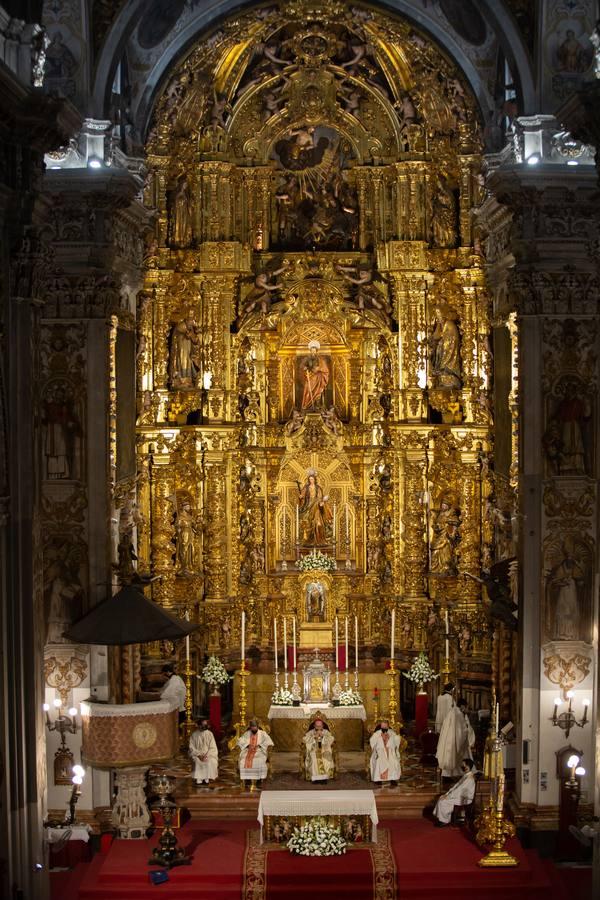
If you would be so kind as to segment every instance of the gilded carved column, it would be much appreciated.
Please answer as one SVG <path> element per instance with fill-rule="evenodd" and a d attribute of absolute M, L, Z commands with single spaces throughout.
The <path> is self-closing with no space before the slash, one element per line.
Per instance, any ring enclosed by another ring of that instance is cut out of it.
<path fill-rule="evenodd" d="M 220 454 L 215 456 L 207 454 L 205 491 L 206 501 L 205 513 L 206 533 L 204 548 L 204 562 L 206 601 L 224 600 L 227 594 L 227 520 L 226 483 L 227 467 Z"/>
<path fill-rule="evenodd" d="M 166 300 L 167 287 L 162 285 L 156 288 L 155 297 L 153 305 L 154 311 L 153 346 L 152 350 L 153 360 L 153 377 L 152 390 L 163 390 L 167 388 L 168 358 L 169 319 Z"/>
<path fill-rule="evenodd" d="M 461 524 L 460 528 L 461 538 L 458 550 L 460 561 L 460 571 L 479 577 L 481 569 L 481 557 L 480 553 L 481 539 L 480 509 L 481 497 L 481 467 L 476 450 L 461 453 L 462 463 L 460 487 L 461 491 Z M 465 579 L 465 583 L 461 588 L 461 598 L 467 603 L 476 602 L 480 595 L 479 584 L 471 579 Z"/>
<path fill-rule="evenodd" d="M 425 585 L 427 561 L 427 546 L 425 538 L 426 529 L 423 498 L 426 463 L 425 450 L 406 450 L 403 473 L 404 483 L 404 505 L 402 517 L 403 529 L 404 589 L 405 599 L 421 599 L 425 597 Z"/>
<path fill-rule="evenodd" d="M 153 574 L 160 577 L 154 587 L 154 597 L 164 605 L 170 605 L 172 598 L 172 583 L 175 576 L 173 561 L 173 546 L 174 534 L 173 519 L 174 509 L 172 499 L 175 489 L 172 467 L 167 463 L 151 466 L 152 523 L 151 538 L 152 570 Z"/>

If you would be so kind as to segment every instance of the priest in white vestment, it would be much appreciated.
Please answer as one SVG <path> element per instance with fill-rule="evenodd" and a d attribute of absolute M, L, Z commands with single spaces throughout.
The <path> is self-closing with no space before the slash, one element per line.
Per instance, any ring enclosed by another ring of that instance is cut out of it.
<path fill-rule="evenodd" d="M 371 780 L 375 782 L 395 782 L 400 778 L 401 772 L 400 749 L 400 737 L 394 730 L 389 728 L 389 722 L 383 718 L 377 726 L 370 739 L 371 751 L 370 766 Z"/>
<path fill-rule="evenodd" d="M 273 742 L 269 735 L 260 728 L 256 719 L 251 719 L 247 729 L 238 740 L 238 746 L 240 750 L 239 764 L 240 776 L 243 781 L 253 781 L 260 782 L 268 776 L 268 749 L 273 746 Z"/>
<path fill-rule="evenodd" d="M 305 758 L 305 778 L 314 782 L 326 782 L 335 775 L 335 768 L 333 754 L 333 747 L 335 740 L 328 727 L 321 719 L 316 719 L 311 725 L 303 738 Z"/>
<path fill-rule="evenodd" d="M 459 777 L 462 773 L 461 765 L 464 759 L 472 759 L 472 749 L 475 743 L 475 736 L 466 712 L 467 705 L 465 700 L 461 698 L 456 706 L 452 707 L 443 722 L 439 737 L 436 753 L 439 767 L 442 771 L 442 777 Z"/>
<path fill-rule="evenodd" d="M 170 701 L 172 704 L 176 704 L 179 712 L 179 723 L 185 720 L 185 702 L 187 694 L 185 683 L 181 677 L 176 674 L 172 665 L 165 665 L 162 670 L 165 683 L 160 695 L 162 700 Z"/>
<path fill-rule="evenodd" d="M 215 780 L 218 776 L 218 751 L 214 735 L 210 730 L 208 720 L 203 718 L 198 724 L 197 728 L 190 737 L 189 744 L 189 753 L 194 766 L 194 780 L 197 785 L 204 783 L 208 784 L 210 780 Z"/>
<path fill-rule="evenodd" d="M 461 766 L 462 776 L 449 790 L 438 799 L 434 809 L 434 815 L 437 819 L 436 826 L 441 827 L 450 823 L 453 810 L 455 806 L 464 806 L 473 802 L 476 786 L 475 774 L 476 770 L 471 759 L 464 759 Z"/>
<path fill-rule="evenodd" d="M 435 725 L 435 732 L 439 734 L 444 720 L 451 708 L 455 705 L 453 696 L 454 686 L 452 683 L 447 683 L 444 687 L 443 693 L 438 698 L 437 703 Z"/>

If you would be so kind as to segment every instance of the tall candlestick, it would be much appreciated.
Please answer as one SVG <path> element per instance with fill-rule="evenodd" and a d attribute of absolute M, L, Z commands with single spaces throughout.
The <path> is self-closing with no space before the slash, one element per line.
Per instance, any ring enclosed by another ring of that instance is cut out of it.
<path fill-rule="evenodd" d="M 449 627 L 448 612 L 449 611 L 445 610 L 445 656 L 448 660 L 449 656 L 449 641 L 448 637 L 449 631 Z"/>
<path fill-rule="evenodd" d="M 287 620 L 284 614 L 283 621 L 283 634 L 284 656 L 284 671 L 287 671 Z"/>
<path fill-rule="evenodd" d="M 358 618 L 359 617 L 355 616 L 355 669 L 358 669 Z"/>
<path fill-rule="evenodd" d="M 186 651 L 186 661 L 190 661 L 190 640 L 189 635 L 186 635 L 185 641 Z"/>
<path fill-rule="evenodd" d="M 394 657 L 395 630 L 395 608 L 393 608 L 391 615 L 391 646 L 390 657 L 393 661 Z"/>
<path fill-rule="evenodd" d="M 339 654 L 338 643 L 339 639 L 338 626 L 338 618 L 336 614 L 335 623 L 335 658 L 336 672 L 339 668 Z"/>
<path fill-rule="evenodd" d="M 297 668 L 296 644 L 296 618 L 294 615 L 293 620 L 293 667 L 295 673 Z"/>
<path fill-rule="evenodd" d="M 242 611 L 241 616 L 241 656 L 242 662 L 245 658 L 245 611 Z"/>
<path fill-rule="evenodd" d="M 277 619 L 275 616 L 273 621 L 274 627 L 274 653 L 275 673 L 279 672 L 278 671 L 278 659 L 277 636 Z"/>
<path fill-rule="evenodd" d="M 348 618 L 346 615 L 345 622 L 345 668 L 347 672 L 349 663 L 348 656 L 349 645 L 348 638 Z"/>

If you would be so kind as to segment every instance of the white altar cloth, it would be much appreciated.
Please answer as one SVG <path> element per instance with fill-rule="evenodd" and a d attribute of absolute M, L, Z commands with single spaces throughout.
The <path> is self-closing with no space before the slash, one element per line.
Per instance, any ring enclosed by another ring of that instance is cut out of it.
<path fill-rule="evenodd" d="M 374 792 L 370 790 L 308 791 L 301 790 L 293 791 L 274 791 L 266 790 L 261 793 L 258 811 L 258 820 L 261 826 L 261 843 L 262 841 L 262 829 L 265 816 L 356 815 L 369 815 L 372 823 L 372 842 L 377 842 L 377 830 L 378 816 Z"/>
<path fill-rule="evenodd" d="M 311 714 L 318 710 L 322 712 L 328 719 L 359 719 L 366 722 L 367 717 L 364 705 L 331 707 L 326 704 L 309 703 L 301 704 L 297 707 L 291 706 L 271 705 L 268 712 L 268 719 L 280 718 L 297 719 L 302 719 L 309 718 Z"/>

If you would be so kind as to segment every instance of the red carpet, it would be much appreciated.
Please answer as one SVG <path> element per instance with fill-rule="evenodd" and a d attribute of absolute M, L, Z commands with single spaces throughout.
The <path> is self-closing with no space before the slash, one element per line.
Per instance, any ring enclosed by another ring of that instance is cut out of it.
<path fill-rule="evenodd" d="M 250 833 L 246 859 L 243 900 L 285 900 L 310 897 L 310 900 L 331 900 L 332 896 L 340 896 L 357 900 L 395 900 L 397 895 L 396 888 L 395 865 L 387 829 L 380 829 L 378 846 L 353 848 L 344 855 L 331 857 L 306 857 L 293 855 L 283 848 L 266 849 L 260 846 L 256 833 Z"/>
<path fill-rule="evenodd" d="M 427 819 L 386 821 L 376 848 L 353 849 L 340 858 L 298 858 L 279 848 L 266 850 L 258 845 L 258 830 L 247 821 L 190 821 L 179 833 L 180 842 L 193 856 L 192 865 L 171 870 L 169 883 L 155 886 L 148 883 L 148 860 L 155 841 L 115 841 L 107 855 L 97 854 L 89 865 L 78 866 L 68 882 L 62 874 L 53 887 L 54 900 L 147 900 L 153 897 L 184 900 L 194 897 L 211 900 L 298 900 L 301 896 L 316 900 L 330 900 L 335 896 L 359 900 L 436 900 L 445 899 L 491 900 L 572 900 L 570 874 L 540 860 L 536 853 L 523 850 L 517 841 L 510 842 L 510 851 L 521 860 L 516 869 L 482 870 L 476 865 L 482 853 L 459 828 L 435 829 Z M 581 891 L 587 876 L 586 869 L 581 871 Z"/>

